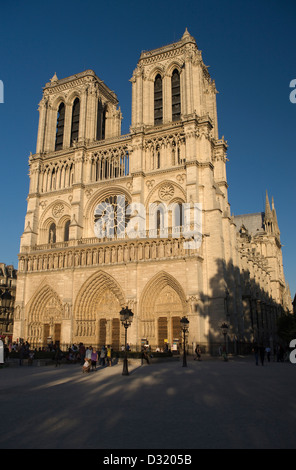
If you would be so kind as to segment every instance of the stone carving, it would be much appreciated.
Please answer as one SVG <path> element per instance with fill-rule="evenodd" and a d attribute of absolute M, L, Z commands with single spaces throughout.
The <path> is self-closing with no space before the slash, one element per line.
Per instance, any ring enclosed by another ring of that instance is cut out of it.
<path fill-rule="evenodd" d="M 168 183 L 163 185 L 162 185 L 160 189 L 159 190 L 159 195 L 160 199 L 164 200 L 168 200 L 172 198 L 174 194 L 175 191 L 173 185 Z"/>
<path fill-rule="evenodd" d="M 53 206 L 52 213 L 55 218 L 59 217 L 63 214 L 64 210 L 64 205 L 61 203 L 57 203 Z"/>

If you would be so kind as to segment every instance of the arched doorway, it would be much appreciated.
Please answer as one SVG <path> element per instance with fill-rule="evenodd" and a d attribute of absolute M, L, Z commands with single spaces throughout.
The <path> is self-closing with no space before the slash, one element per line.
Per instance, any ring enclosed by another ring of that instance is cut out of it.
<path fill-rule="evenodd" d="M 27 337 L 28 341 L 32 347 L 43 347 L 52 342 L 52 343 L 61 342 L 62 338 L 62 330 L 63 308 L 62 302 L 56 292 L 50 286 L 43 286 L 32 300 L 28 308 L 28 316 Z"/>
<path fill-rule="evenodd" d="M 99 271 L 83 284 L 79 292 L 75 303 L 74 312 L 74 332 L 73 341 L 77 343 L 82 343 L 100 348 L 104 345 L 111 345 L 114 350 L 119 350 L 120 346 L 124 343 L 124 332 L 120 323 L 119 313 L 122 307 L 125 303 L 123 294 L 120 287 L 113 277 L 103 271 Z"/>
<path fill-rule="evenodd" d="M 157 345 L 161 350 L 165 349 L 166 343 L 170 346 L 175 343 L 179 343 L 181 339 L 180 330 L 180 321 L 182 317 L 183 307 L 179 296 L 171 286 L 168 285 L 162 289 L 156 299 L 155 306 L 155 314 L 157 318 Z"/>
<path fill-rule="evenodd" d="M 141 331 L 142 339 L 146 339 L 153 348 L 157 348 L 164 349 L 168 345 L 171 349 L 174 342 L 178 344 L 181 340 L 180 327 L 180 320 L 183 315 L 186 315 L 187 309 L 185 294 L 179 282 L 172 276 L 165 272 L 160 272 L 150 280 L 143 292 L 140 305 L 141 319 Z"/>

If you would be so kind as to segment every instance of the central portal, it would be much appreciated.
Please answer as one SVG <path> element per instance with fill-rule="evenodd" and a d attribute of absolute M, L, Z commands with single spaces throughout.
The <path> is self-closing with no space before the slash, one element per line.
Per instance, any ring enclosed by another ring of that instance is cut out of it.
<path fill-rule="evenodd" d="M 157 325 L 157 332 L 156 345 L 161 349 L 165 348 L 166 344 L 170 347 L 175 342 L 179 342 L 180 338 L 180 321 L 182 316 L 183 308 L 181 301 L 178 295 L 172 287 L 166 286 L 160 293 L 155 302 L 155 310 Z"/>

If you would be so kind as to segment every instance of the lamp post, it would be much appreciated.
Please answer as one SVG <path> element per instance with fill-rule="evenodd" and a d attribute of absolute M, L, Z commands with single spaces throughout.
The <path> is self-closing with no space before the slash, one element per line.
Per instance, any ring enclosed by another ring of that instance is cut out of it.
<path fill-rule="evenodd" d="M 184 316 L 180 321 L 181 325 L 181 329 L 183 333 L 183 363 L 182 367 L 187 367 L 186 350 L 186 335 L 188 331 L 189 327 L 189 320 Z"/>
<path fill-rule="evenodd" d="M 224 361 L 227 361 L 227 350 L 226 339 L 228 331 L 229 326 L 228 325 L 225 321 L 223 324 L 222 322 L 221 329 L 222 333 L 224 336 L 224 352 L 223 357 L 224 355 Z"/>
<path fill-rule="evenodd" d="M 123 370 L 122 375 L 129 375 L 128 369 L 127 348 L 127 330 L 130 325 L 131 325 L 133 318 L 133 312 L 126 306 L 127 307 L 121 309 L 120 314 L 120 318 L 121 322 L 125 329 L 125 352 L 123 366 Z"/>

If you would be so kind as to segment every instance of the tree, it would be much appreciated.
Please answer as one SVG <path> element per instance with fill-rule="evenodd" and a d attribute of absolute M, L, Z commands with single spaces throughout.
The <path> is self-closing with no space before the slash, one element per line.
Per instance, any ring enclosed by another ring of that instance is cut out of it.
<path fill-rule="evenodd" d="M 296 339 L 296 315 L 292 314 L 284 314 L 278 318 L 277 323 L 277 332 L 279 337 L 288 345 L 292 339 Z"/>

